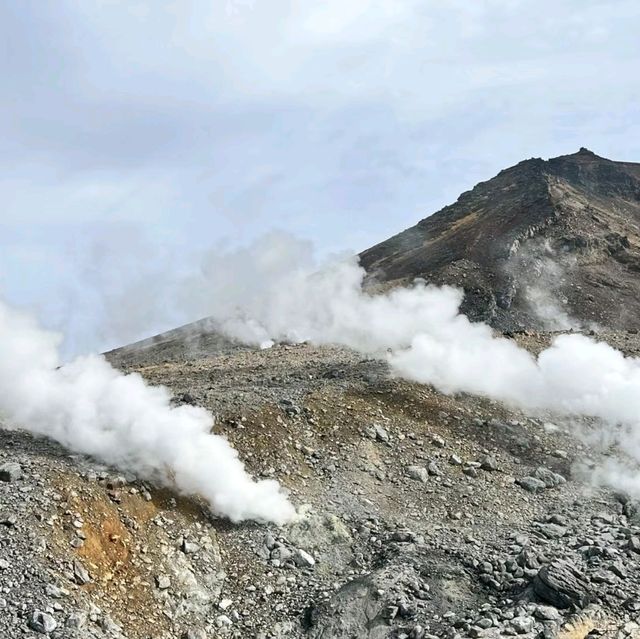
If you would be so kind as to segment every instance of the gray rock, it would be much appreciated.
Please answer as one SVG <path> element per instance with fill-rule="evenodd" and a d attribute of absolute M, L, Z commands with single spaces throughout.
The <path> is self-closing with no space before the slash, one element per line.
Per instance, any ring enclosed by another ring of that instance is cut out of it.
<path fill-rule="evenodd" d="M 529 492 L 535 493 L 539 492 L 543 490 L 547 487 L 545 483 L 541 480 L 537 478 L 529 476 L 515 480 L 517 484 Z"/>
<path fill-rule="evenodd" d="M 528 616 L 522 616 L 520 617 L 515 617 L 509 624 L 512 629 L 518 634 L 526 634 L 532 632 L 535 626 L 535 621 L 532 617 Z"/>
<path fill-rule="evenodd" d="M 297 549 L 294 554 L 293 558 L 296 565 L 302 567 L 313 567 L 316 562 L 314 558 L 308 553 L 302 549 Z"/>
<path fill-rule="evenodd" d="M 16 462 L 6 462 L 0 466 L 0 481 L 9 482 L 17 481 L 23 477 L 23 471 L 21 466 Z"/>
<path fill-rule="evenodd" d="M 29 617 L 28 624 L 31 629 L 41 634 L 48 634 L 54 631 L 58 626 L 57 622 L 53 616 L 47 613 L 37 610 L 33 611 Z"/>
<path fill-rule="evenodd" d="M 419 466 L 415 465 L 411 465 L 406 468 L 406 473 L 410 478 L 420 482 L 425 483 L 428 481 L 429 474 L 426 468 Z"/>
<path fill-rule="evenodd" d="M 87 621 L 87 615 L 84 613 L 71 613 L 67 618 L 65 622 L 65 626 L 70 629 L 80 630 L 86 625 Z"/>
<path fill-rule="evenodd" d="M 188 539 L 183 539 L 181 546 L 181 550 L 186 554 L 193 554 L 197 553 L 200 549 L 200 547 L 197 543 L 186 540 Z"/>
<path fill-rule="evenodd" d="M 589 585 L 581 572 L 573 565 L 567 561 L 558 560 L 542 567 L 537 574 L 533 582 L 534 590 L 541 599 L 559 608 L 567 608 L 573 605 L 579 608 L 584 608 L 591 600 L 592 596 Z"/>
<path fill-rule="evenodd" d="M 161 590 L 164 590 L 169 588 L 171 584 L 170 578 L 166 575 L 162 574 L 163 575 L 157 575 L 155 579 L 157 588 Z"/>
<path fill-rule="evenodd" d="M 390 437 L 388 433 L 384 427 L 376 423 L 371 426 L 368 432 L 372 438 L 378 441 L 385 443 L 389 441 Z"/>
<path fill-rule="evenodd" d="M 633 552 L 638 553 L 640 554 L 640 538 L 636 537 L 637 536 L 634 536 L 630 537 L 627 543 L 627 548 Z"/>
<path fill-rule="evenodd" d="M 496 471 L 498 468 L 498 463 L 496 458 L 492 455 L 486 455 L 480 459 L 480 468 L 487 471 Z"/>
<path fill-rule="evenodd" d="M 182 634 L 182 639 L 207 639 L 206 632 L 202 629 L 189 629 Z"/>
<path fill-rule="evenodd" d="M 547 488 L 553 488 L 566 483 L 566 479 L 561 475 L 541 466 L 536 469 L 533 476 L 537 479 L 543 482 Z"/>
<path fill-rule="evenodd" d="M 74 560 L 73 565 L 73 573 L 75 579 L 78 584 L 83 585 L 87 584 L 91 582 L 91 578 L 88 572 L 82 563 L 78 560 Z"/>

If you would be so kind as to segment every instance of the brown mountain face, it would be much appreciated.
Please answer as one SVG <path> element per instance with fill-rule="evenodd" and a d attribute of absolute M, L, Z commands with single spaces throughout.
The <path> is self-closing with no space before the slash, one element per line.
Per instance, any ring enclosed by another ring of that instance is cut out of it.
<path fill-rule="evenodd" d="M 640 328 L 640 164 L 610 161 L 583 148 L 577 153 L 547 160 L 532 159 L 521 162 L 462 194 L 456 202 L 397 235 L 363 252 L 359 257 L 368 274 L 368 286 L 372 288 L 407 284 L 419 277 L 436 284 L 448 284 L 463 288 L 465 293 L 462 309 L 471 319 L 486 321 L 503 330 L 526 328 L 564 329 L 576 326 L 634 330 Z"/>

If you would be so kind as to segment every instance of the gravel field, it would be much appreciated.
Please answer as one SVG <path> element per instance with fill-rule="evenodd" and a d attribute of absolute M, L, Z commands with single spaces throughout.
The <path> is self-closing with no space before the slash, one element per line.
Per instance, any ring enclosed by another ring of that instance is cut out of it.
<path fill-rule="evenodd" d="M 640 502 L 590 483 L 590 469 L 612 451 L 591 449 L 583 442 L 592 425 L 512 412 L 498 403 L 466 395 L 446 396 L 429 387 L 392 378 L 385 363 L 340 348 L 281 344 L 265 351 L 246 348 L 211 335 L 187 340 L 179 333 L 107 355 L 115 365 L 171 389 L 175 402 L 204 406 L 216 415 L 216 431 L 228 437 L 254 476 L 276 478 L 288 489 L 301 517 L 283 528 L 251 522 L 237 526 L 211 515 L 197 498 L 178 495 L 19 431 L 0 430 L 0 633 L 2 637 L 201 639 L 218 637 L 396 638 L 412 639 L 516 636 L 528 638 L 640 637 Z M 629 353 L 637 353 L 640 341 L 634 333 L 607 334 L 607 340 Z M 534 352 L 549 342 L 549 334 L 519 333 L 512 337 Z"/>

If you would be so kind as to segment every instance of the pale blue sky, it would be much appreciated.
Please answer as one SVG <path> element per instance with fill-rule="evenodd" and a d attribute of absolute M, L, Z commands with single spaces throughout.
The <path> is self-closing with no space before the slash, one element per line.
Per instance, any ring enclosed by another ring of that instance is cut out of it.
<path fill-rule="evenodd" d="M 550 157 L 587 147 L 609 158 L 640 161 L 640 4 L 636 1 L 405 0 L 243 1 L 6 0 L 0 4 L 0 198 L 0 292 L 9 302 L 30 306 L 49 325 L 85 335 L 72 340 L 78 349 L 104 347 L 99 328 L 103 290 L 154 272 L 157 264 L 183 268 L 197 252 L 222 241 L 226 247 L 245 244 L 271 229 L 284 229 L 312 241 L 321 254 L 348 249 L 358 251 L 412 224 L 501 169 L 529 156 Z M 150 316 L 148 332 L 161 329 Z"/>

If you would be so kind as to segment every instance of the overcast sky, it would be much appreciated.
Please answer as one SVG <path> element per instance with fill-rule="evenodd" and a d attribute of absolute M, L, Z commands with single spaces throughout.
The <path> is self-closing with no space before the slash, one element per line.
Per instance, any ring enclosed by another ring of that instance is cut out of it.
<path fill-rule="evenodd" d="M 582 145 L 613 159 L 640 161 L 640 4 L 635 0 L 485 0 L 152 0 L 24 0 L 0 2 L 0 166 L 0 293 L 11 302 L 31 307 L 49 324 L 69 332 L 95 321 L 103 289 L 169 264 L 178 269 L 207 246 L 242 246 L 272 229 L 283 229 L 313 242 L 320 254 L 362 249 L 416 222 L 499 170 L 528 157 L 547 157 L 574 152 Z M 85 335 L 82 348 L 103 347 Z M 150 317 L 148 333 L 159 328 Z"/>

